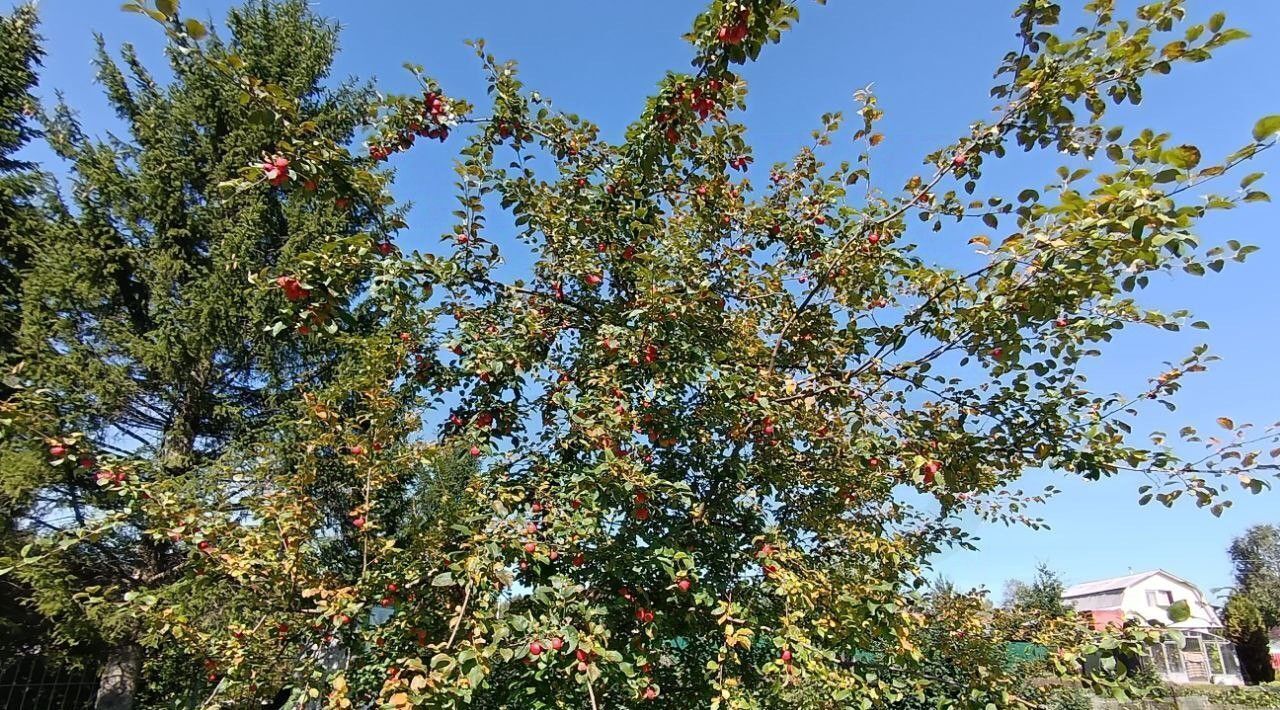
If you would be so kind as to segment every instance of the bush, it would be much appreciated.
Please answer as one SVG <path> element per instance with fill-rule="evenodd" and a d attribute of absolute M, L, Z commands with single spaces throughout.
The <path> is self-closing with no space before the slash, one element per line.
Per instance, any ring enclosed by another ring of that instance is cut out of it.
<path fill-rule="evenodd" d="M 1051 710 L 1090 710 L 1092 706 L 1090 695 L 1085 691 L 1079 688 L 1060 687 L 1051 692 L 1045 706 Z"/>

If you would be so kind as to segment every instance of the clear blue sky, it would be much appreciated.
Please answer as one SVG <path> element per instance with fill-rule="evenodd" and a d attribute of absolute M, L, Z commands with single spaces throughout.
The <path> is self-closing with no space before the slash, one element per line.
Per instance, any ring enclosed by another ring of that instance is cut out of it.
<path fill-rule="evenodd" d="M 888 116 L 882 125 L 888 138 L 876 160 L 888 186 L 918 170 L 920 156 L 964 133 L 969 121 L 988 116 L 990 73 L 1012 42 L 1014 0 L 815 3 L 801 0 L 802 18 L 796 30 L 745 72 L 752 91 L 746 119 L 760 166 L 788 157 L 827 110 L 852 110 L 851 92 L 872 83 Z M 665 69 L 686 67 L 690 51 L 680 38 L 702 3 L 688 0 L 515 2 L 511 0 L 458 2 L 314 0 L 314 7 L 344 25 L 337 75 L 376 76 L 389 90 L 412 90 L 402 62 L 419 62 L 456 96 L 483 97 L 482 76 L 465 39 L 484 36 L 495 54 L 519 60 L 525 81 L 563 108 L 591 118 L 616 139 Z M 938 560 L 938 571 L 962 586 L 984 585 L 998 593 L 1005 579 L 1029 576 L 1037 562 L 1046 561 L 1073 582 L 1162 566 L 1209 589 L 1228 584 L 1231 570 L 1224 549 L 1247 525 L 1280 521 L 1280 491 L 1256 497 L 1236 495 L 1236 506 L 1219 519 L 1186 504 L 1175 509 L 1139 508 L 1131 477 L 1090 484 L 1043 471 L 1025 479 L 1029 490 L 1053 483 L 1065 492 L 1039 511 L 1053 527 L 1048 532 L 980 526 L 980 552 L 954 552 Z M 1205 279 L 1182 278 L 1153 288 L 1144 298 L 1167 312 L 1188 306 L 1214 326 L 1208 333 L 1133 333 L 1114 343 L 1093 373 L 1095 387 L 1128 389 L 1161 370 L 1161 361 L 1179 359 L 1197 342 L 1209 341 L 1224 362 L 1187 383 L 1175 414 L 1152 410 L 1144 423 L 1171 431 L 1186 423 L 1210 430 L 1218 415 L 1267 425 L 1280 419 L 1279 317 L 1280 251 L 1274 240 L 1280 204 L 1263 204 L 1212 217 L 1201 230 L 1208 243 L 1236 239 L 1264 247 L 1247 262 Z M 1186 66 L 1149 84 L 1143 106 L 1115 115 L 1128 129 L 1152 126 L 1172 131 L 1178 141 L 1198 144 L 1207 156 L 1221 155 L 1245 142 L 1256 117 L 1280 112 L 1280 3 L 1273 0 L 1192 0 L 1192 13 L 1203 18 L 1221 8 L 1254 38 L 1229 47 L 1210 63 Z M 43 0 L 41 6 L 48 53 L 40 93 L 48 100 L 60 88 L 93 133 L 117 126 L 92 78 L 92 31 L 101 31 L 112 45 L 132 40 L 152 67 L 159 62 L 160 36 L 152 22 L 120 12 L 112 0 Z M 452 210 L 448 146 L 413 152 L 398 163 L 397 197 L 415 204 L 402 244 L 425 249 L 433 247 Z M 988 188 L 1034 186 L 1049 182 L 1058 156 L 1040 152 L 993 174 Z M 229 3 L 224 0 L 183 0 L 185 14 L 220 19 Z M 1280 170 L 1280 153 L 1263 158 L 1257 169 Z M 1267 178 L 1262 187 L 1280 194 L 1280 178 Z"/>

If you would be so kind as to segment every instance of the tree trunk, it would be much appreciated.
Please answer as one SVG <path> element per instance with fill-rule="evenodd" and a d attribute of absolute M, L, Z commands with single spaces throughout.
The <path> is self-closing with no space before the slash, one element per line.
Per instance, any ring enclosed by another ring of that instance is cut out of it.
<path fill-rule="evenodd" d="M 207 382 L 212 366 L 211 360 L 203 360 L 192 372 L 191 380 L 185 384 L 175 404 L 169 425 L 163 435 L 159 456 L 161 468 L 169 475 L 182 475 L 190 469 L 198 425 L 207 399 Z M 135 640 L 128 640 L 114 647 L 108 655 L 100 678 L 95 708 L 99 710 L 131 710 L 134 706 L 142 671 L 143 649 Z M 164 543 L 155 541 L 143 535 L 137 549 L 139 578 L 144 584 L 159 577 L 169 566 Z"/>
<path fill-rule="evenodd" d="M 95 705 L 96 710 L 132 710 L 137 692 L 142 668 L 142 648 L 135 643 L 125 643 L 113 648 L 107 658 L 100 677 Z"/>

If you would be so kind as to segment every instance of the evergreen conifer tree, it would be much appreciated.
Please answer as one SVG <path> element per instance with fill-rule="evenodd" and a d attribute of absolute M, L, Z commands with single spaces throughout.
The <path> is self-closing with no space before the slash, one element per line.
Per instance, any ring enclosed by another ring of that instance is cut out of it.
<path fill-rule="evenodd" d="M 217 462 L 247 456 L 271 419 L 291 400 L 295 383 L 324 381 L 335 369 L 336 350 L 304 335 L 331 326 L 325 304 L 317 303 L 296 338 L 282 339 L 269 328 L 285 301 L 309 302 L 311 287 L 291 275 L 295 257 L 336 236 L 366 242 L 369 249 L 390 253 L 389 230 L 399 217 L 386 211 L 377 179 L 351 185 L 331 171 L 319 183 L 287 159 L 297 146 L 283 140 L 278 122 L 240 102 L 242 90 L 182 44 L 176 33 L 167 49 L 172 81 L 159 81 L 126 45 L 115 60 L 99 36 L 96 75 L 126 131 L 97 139 L 66 106 L 59 106 L 47 126 L 48 141 L 70 165 L 72 190 L 63 216 L 49 225 L 50 236 L 6 257 L 24 272 L 6 292 L 5 328 L 22 363 L 17 400 L 37 412 L 0 452 L 8 502 L 19 510 L 19 525 L 31 529 L 66 528 L 94 520 L 112 520 L 111 534 L 86 536 L 43 565 L 23 567 L 17 576 L 34 590 L 29 603 L 56 623 L 64 644 L 98 640 L 110 646 L 99 691 L 98 707 L 121 708 L 135 704 L 144 672 L 164 675 L 167 661 L 130 614 L 88 614 L 76 593 L 109 597 L 184 594 L 170 587 L 183 563 L 170 546 L 139 533 L 147 526 L 135 502 L 112 491 L 125 476 L 167 483 L 194 501 L 202 496 L 235 497 L 234 482 L 206 474 Z M 335 26 L 316 17 L 302 0 L 251 1 L 228 15 L 229 38 L 210 37 L 203 50 L 214 56 L 237 55 L 247 69 L 295 99 L 302 129 L 347 138 L 366 117 L 370 93 L 356 82 L 325 88 L 338 42 Z M 10 114 L 29 98 L 21 92 L 30 75 L 10 69 L 5 76 L 3 143 L 6 154 L 30 135 Z M 259 164 L 268 189 L 235 193 L 218 187 L 248 164 Z M 266 292 L 247 283 L 250 274 L 279 280 L 281 288 Z M 179 692 L 157 676 L 144 683 L 147 693 Z M 8 24 L 30 26 L 31 11 L 21 10 Z M 5 55 L 23 52 L 6 32 Z M 6 224 L 6 240 L 23 232 Z M 7 172 L 22 167 L 5 157 Z"/>

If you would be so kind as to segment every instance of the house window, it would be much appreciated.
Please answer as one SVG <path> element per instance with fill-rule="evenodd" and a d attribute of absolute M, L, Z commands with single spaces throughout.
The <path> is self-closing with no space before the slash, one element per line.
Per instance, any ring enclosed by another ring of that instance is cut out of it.
<path fill-rule="evenodd" d="M 1163 608 L 1171 606 L 1173 602 L 1172 592 L 1167 590 L 1151 590 L 1146 592 L 1147 605 Z"/>

